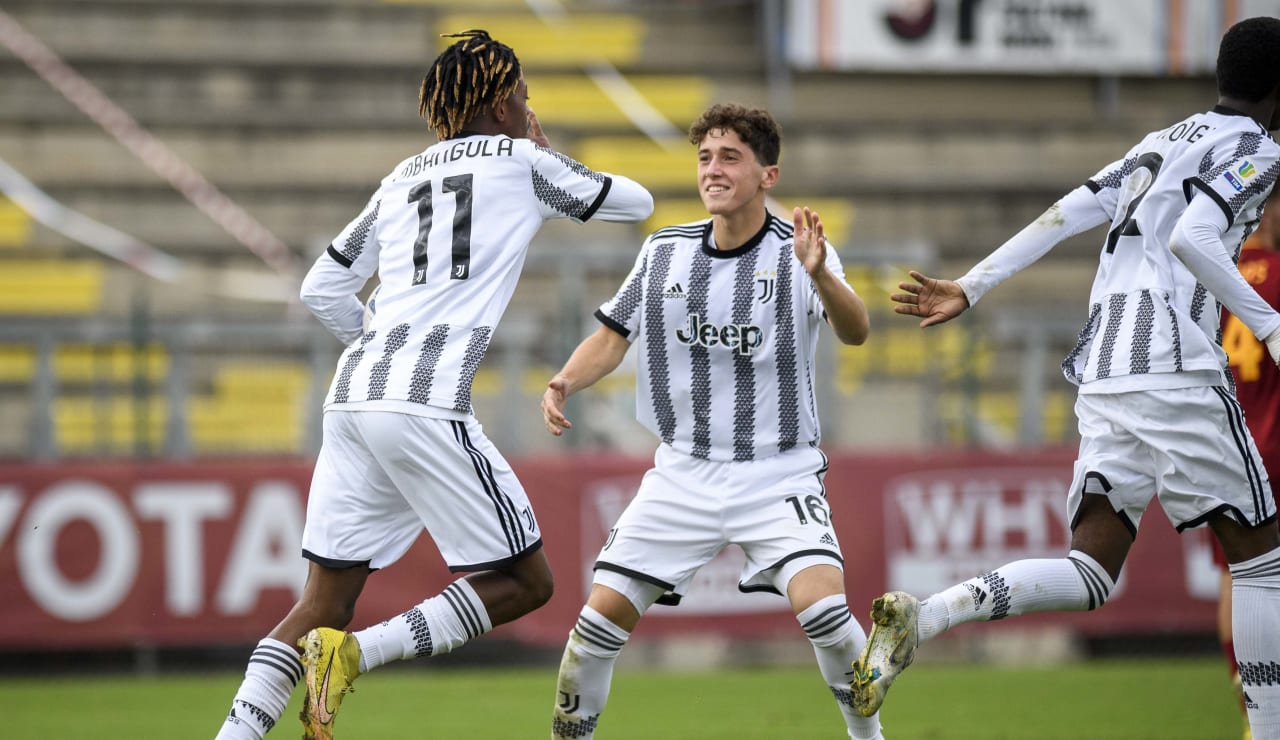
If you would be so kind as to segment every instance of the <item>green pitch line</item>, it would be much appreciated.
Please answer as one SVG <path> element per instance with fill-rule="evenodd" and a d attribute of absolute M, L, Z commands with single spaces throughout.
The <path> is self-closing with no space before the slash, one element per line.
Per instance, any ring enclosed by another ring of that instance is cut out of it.
<path fill-rule="evenodd" d="M 881 716 L 888 740 L 1081 740 L 1239 740 L 1241 725 L 1220 659 L 1099 661 L 1048 668 L 917 665 L 895 686 Z M 599 740 L 765 740 L 846 737 L 836 707 L 816 669 L 788 668 L 692 673 L 622 670 L 616 675 L 610 704 L 597 732 Z M 351 740 L 418 738 L 474 738 L 488 740 L 548 737 L 556 669 L 434 669 L 423 661 L 404 669 L 385 670 L 362 677 L 342 707 L 336 735 Z M 241 677 L 236 673 L 139 678 L 128 676 L 56 679 L 3 679 L 0 686 L 6 717 L 4 737 L 92 740 L 213 737 Z M 268 740 L 298 737 L 301 690 Z"/>

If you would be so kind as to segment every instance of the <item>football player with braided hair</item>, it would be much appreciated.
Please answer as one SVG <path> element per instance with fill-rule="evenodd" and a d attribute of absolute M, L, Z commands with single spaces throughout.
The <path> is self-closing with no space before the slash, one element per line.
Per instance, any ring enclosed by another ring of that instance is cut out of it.
<path fill-rule="evenodd" d="M 533 236 L 550 219 L 640 221 L 653 212 L 652 196 L 626 177 L 597 172 L 550 148 L 528 101 L 528 88 L 515 52 L 481 30 L 470 30 L 437 57 L 421 85 L 418 108 L 440 141 L 396 164 L 361 211 L 318 258 L 302 283 L 301 299 L 345 346 L 324 405 L 323 439 L 310 489 L 301 546 L 309 571 L 298 603 L 255 648 L 218 739 L 258 740 L 278 722 L 298 681 L 305 680 L 304 738 L 332 738 L 336 713 L 357 676 L 391 661 L 444 654 L 547 603 L 554 587 L 538 523 L 523 487 L 472 413 L 471 384 L 518 281 Z M 357 632 L 345 632 L 370 573 L 396 562 L 425 529 L 457 581 L 405 611 Z M 378 279 L 376 308 L 363 306 L 357 296 L 375 273 Z"/>

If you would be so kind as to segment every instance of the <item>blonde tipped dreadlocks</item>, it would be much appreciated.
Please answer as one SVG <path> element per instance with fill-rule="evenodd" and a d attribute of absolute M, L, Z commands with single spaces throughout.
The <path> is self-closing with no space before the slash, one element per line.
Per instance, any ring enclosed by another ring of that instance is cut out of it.
<path fill-rule="evenodd" d="M 421 84 L 419 111 L 441 140 L 454 138 L 488 106 L 499 105 L 513 93 L 521 77 L 520 63 L 511 48 L 491 38 L 486 30 L 473 29 L 455 34 L 441 34 L 446 38 L 461 38 L 436 59 Z"/>

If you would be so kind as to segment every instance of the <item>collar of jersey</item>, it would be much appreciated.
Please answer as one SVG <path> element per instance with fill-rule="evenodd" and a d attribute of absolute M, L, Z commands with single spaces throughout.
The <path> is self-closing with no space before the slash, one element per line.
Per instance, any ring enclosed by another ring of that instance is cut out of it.
<path fill-rule="evenodd" d="M 477 136 L 486 136 L 499 135 L 497 134 L 486 134 L 481 132 L 464 130 L 459 132 L 456 136 L 449 138 L 450 141 L 462 138 Z"/>
<path fill-rule="evenodd" d="M 1247 116 L 1247 114 L 1230 107 L 1219 104 L 1214 106 L 1211 112 L 1223 115 L 1234 116 Z"/>
<path fill-rule="evenodd" d="M 702 240 L 702 251 L 707 255 L 714 258 L 732 258 L 743 255 L 758 245 L 763 239 L 769 228 L 770 222 L 773 216 L 766 212 L 766 217 L 760 230 L 742 245 L 731 250 L 722 250 L 712 247 L 710 243 L 713 225 L 713 219 L 708 221 L 704 229 Z"/>

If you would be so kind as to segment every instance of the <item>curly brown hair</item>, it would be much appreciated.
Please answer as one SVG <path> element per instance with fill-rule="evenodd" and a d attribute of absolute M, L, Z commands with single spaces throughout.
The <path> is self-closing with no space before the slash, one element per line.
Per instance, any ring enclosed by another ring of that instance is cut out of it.
<path fill-rule="evenodd" d="M 749 109 L 742 105 L 730 103 L 726 104 L 716 104 L 707 109 L 690 127 L 689 140 L 696 146 L 700 145 L 711 130 L 732 130 L 751 148 L 758 161 L 767 166 L 776 165 L 779 161 L 781 146 L 781 128 L 768 111 L 759 108 Z"/>
<path fill-rule="evenodd" d="M 422 83 L 419 96 L 419 111 L 441 140 L 453 138 L 463 131 L 486 106 L 500 105 L 515 91 L 521 78 L 521 66 L 511 47 L 492 39 L 487 31 L 474 29 L 454 34 L 441 34 L 446 38 L 461 38 L 437 57 Z"/>

